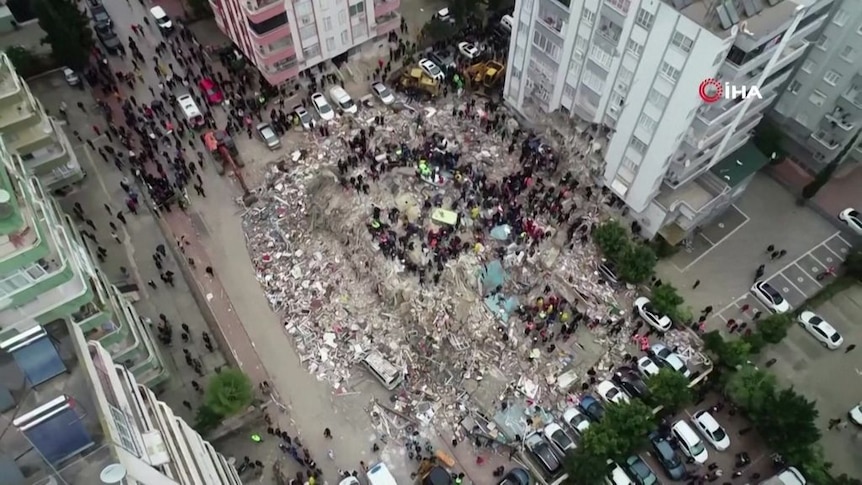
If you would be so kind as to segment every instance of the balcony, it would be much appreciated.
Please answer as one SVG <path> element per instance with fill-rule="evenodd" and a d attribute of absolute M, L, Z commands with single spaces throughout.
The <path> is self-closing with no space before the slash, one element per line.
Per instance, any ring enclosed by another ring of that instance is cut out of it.
<path fill-rule="evenodd" d="M 840 143 L 834 139 L 828 134 L 824 131 L 821 130 L 811 135 L 811 138 L 824 149 L 828 151 L 832 151 L 840 147 Z"/>
<path fill-rule="evenodd" d="M 265 21 L 280 13 L 285 13 L 286 8 L 286 4 L 285 0 L 246 0 L 244 8 L 245 8 L 247 18 L 254 23 L 260 23 Z"/>
<path fill-rule="evenodd" d="M 374 14 L 375 18 L 381 17 L 396 11 L 400 8 L 400 0 L 376 0 L 374 3 Z"/>
<path fill-rule="evenodd" d="M 274 86 L 277 86 L 285 82 L 295 79 L 299 74 L 299 65 L 294 65 L 291 67 L 287 67 L 283 68 L 274 66 L 266 66 L 261 72 L 269 83 Z"/>
<path fill-rule="evenodd" d="M 286 37 L 290 37 L 291 33 L 290 25 L 286 22 L 268 30 L 259 32 L 252 29 L 249 30 L 253 42 L 261 46 L 265 46 L 278 43 Z"/>
<path fill-rule="evenodd" d="M 566 31 L 567 23 L 560 18 L 552 15 L 540 15 L 538 22 L 543 25 L 561 37 L 563 36 L 563 32 Z"/>
<path fill-rule="evenodd" d="M 375 27 L 377 36 L 385 35 L 400 28 L 401 22 L 401 16 L 394 12 L 391 13 L 383 17 L 375 17 Z"/>
<path fill-rule="evenodd" d="M 266 46 L 257 46 L 257 57 L 265 65 L 271 65 L 288 58 L 295 56 L 296 52 L 295 46 L 292 41 L 292 38 L 289 36 L 284 38 L 280 41 Z"/>
<path fill-rule="evenodd" d="M 843 111 L 837 106 L 833 111 L 825 115 L 826 120 L 834 127 L 837 127 L 844 131 L 849 131 L 853 129 L 853 125 L 850 119 L 850 114 Z"/>
<path fill-rule="evenodd" d="M 809 45 L 808 41 L 802 40 L 803 41 L 786 46 L 774 68 L 776 72 L 799 59 L 806 51 Z"/>

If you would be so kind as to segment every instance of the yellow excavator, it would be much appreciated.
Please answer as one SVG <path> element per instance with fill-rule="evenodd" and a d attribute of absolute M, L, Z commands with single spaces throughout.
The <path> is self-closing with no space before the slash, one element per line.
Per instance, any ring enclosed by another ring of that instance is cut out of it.
<path fill-rule="evenodd" d="M 440 89 L 440 85 L 439 81 L 429 76 L 419 67 L 409 67 L 404 69 L 399 80 L 399 85 L 406 90 L 415 90 L 423 92 L 433 96 L 438 96 Z"/>
<path fill-rule="evenodd" d="M 505 78 L 505 65 L 497 61 L 492 60 L 475 64 L 468 67 L 465 72 L 469 88 L 474 91 L 479 93 L 490 94 L 496 89 L 500 88 Z"/>

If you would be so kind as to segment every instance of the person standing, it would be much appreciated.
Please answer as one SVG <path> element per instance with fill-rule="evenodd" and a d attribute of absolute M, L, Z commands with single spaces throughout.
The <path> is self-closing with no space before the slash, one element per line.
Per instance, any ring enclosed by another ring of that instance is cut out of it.
<path fill-rule="evenodd" d="M 850 344 L 845 350 L 845 354 L 850 352 L 856 348 L 856 344 Z"/>

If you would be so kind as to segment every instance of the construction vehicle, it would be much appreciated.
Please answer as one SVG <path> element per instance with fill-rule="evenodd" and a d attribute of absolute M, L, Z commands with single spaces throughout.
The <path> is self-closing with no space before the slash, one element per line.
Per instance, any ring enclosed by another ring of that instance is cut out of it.
<path fill-rule="evenodd" d="M 429 76 L 418 66 L 412 66 L 404 69 L 401 74 L 397 84 L 403 91 L 418 93 L 424 93 L 433 97 L 438 95 L 440 90 L 440 82 Z"/>
<path fill-rule="evenodd" d="M 505 65 L 497 61 L 492 60 L 474 64 L 467 68 L 465 72 L 469 89 L 481 94 L 489 95 L 502 86 L 502 82 L 505 78 Z"/>
<path fill-rule="evenodd" d="M 256 197 L 248 188 L 242 175 L 241 167 L 244 167 L 244 162 L 238 156 L 238 151 L 232 137 L 223 130 L 217 130 L 213 131 L 209 131 L 201 135 L 202 140 L 207 149 L 219 175 L 223 175 L 229 167 L 240 186 L 243 192 L 243 202 L 247 207 L 256 201 Z"/>
<path fill-rule="evenodd" d="M 448 468 L 442 465 L 448 465 L 447 461 L 441 460 L 436 457 L 423 460 L 420 464 L 419 468 L 415 474 L 416 481 L 416 485 L 449 485 L 452 481 L 452 476 Z M 449 459 L 453 464 L 448 466 L 454 465 L 454 460 Z"/>

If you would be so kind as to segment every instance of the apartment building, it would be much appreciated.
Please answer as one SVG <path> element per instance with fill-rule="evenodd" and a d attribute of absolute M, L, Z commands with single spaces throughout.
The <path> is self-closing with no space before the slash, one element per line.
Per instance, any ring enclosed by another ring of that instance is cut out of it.
<path fill-rule="evenodd" d="M 372 43 L 400 28 L 401 18 L 398 12 L 401 0 L 348 0 L 344 2 L 333 0 L 209 0 L 218 26 L 260 71 L 270 84 L 277 85 L 296 78 L 299 72 L 336 57 L 352 55 L 358 52 L 365 43 Z"/>
<path fill-rule="evenodd" d="M 0 53 L 0 132 L 9 151 L 20 156 L 28 173 L 38 176 L 47 190 L 52 191 L 64 188 L 82 180 L 85 175 L 66 135 L 55 119 L 47 114 L 41 104 L 31 93 L 28 86 L 17 73 L 13 65 L 5 53 Z"/>
<path fill-rule="evenodd" d="M 862 75 L 859 68 L 862 57 L 862 5 L 856 0 L 836 1 L 832 16 L 813 44 L 771 113 L 770 117 L 787 135 L 785 139 L 786 148 L 793 158 L 814 173 L 833 160 L 852 141 L 862 125 Z M 849 152 L 845 160 L 862 160 L 862 152 L 856 139 L 856 149 Z"/>
<path fill-rule="evenodd" d="M 640 223 L 644 237 L 659 234 L 675 245 L 686 238 L 694 229 L 712 220 L 740 196 L 756 171 L 769 160 L 749 142 L 751 133 L 775 99 L 809 45 L 806 38 L 821 29 L 833 0 L 808 0 L 804 4 L 789 0 L 583 0 L 517 0 L 514 16 L 516 21 L 510 47 L 504 96 L 508 104 L 528 117 L 537 112 L 553 113 L 551 120 L 565 119 L 578 130 L 590 130 L 596 137 L 596 149 L 589 155 L 604 165 L 603 182 L 628 205 L 631 215 Z M 699 95 L 702 82 L 715 78 L 725 89 L 717 99 L 707 102 Z"/>
<path fill-rule="evenodd" d="M 170 376 L 147 324 L 94 263 L 88 246 L 36 176 L 28 173 L 27 161 L 9 152 L 0 142 L 0 409 L 4 430 L 0 437 L 0 480 L 4 485 L 121 483 L 154 485 L 169 484 L 240 484 L 240 479 L 223 458 L 151 392 Z"/>

